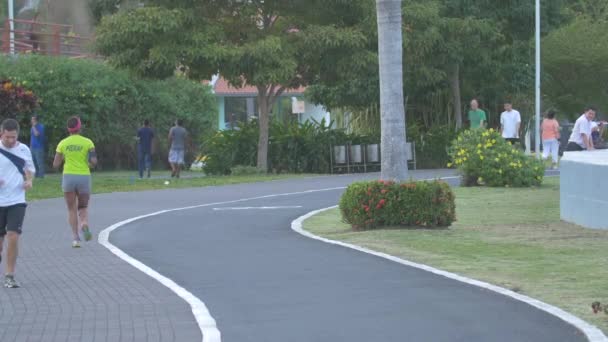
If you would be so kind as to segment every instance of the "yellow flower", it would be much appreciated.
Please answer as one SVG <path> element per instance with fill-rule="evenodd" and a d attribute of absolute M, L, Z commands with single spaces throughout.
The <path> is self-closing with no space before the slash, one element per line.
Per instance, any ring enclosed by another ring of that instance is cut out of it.
<path fill-rule="evenodd" d="M 467 157 L 465 157 L 464 156 L 463 161 L 467 161 Z"/>
<path fill-rule="evenodd" d="M 447 163 L 447 167 L 450 168 L 451 168 L 453 164 L 451 163 Z"/>
<path fill-rule="evenodd" d="M 490 132 L 494 132 L 494 129 L 492 128 L 489 129 Z"/>

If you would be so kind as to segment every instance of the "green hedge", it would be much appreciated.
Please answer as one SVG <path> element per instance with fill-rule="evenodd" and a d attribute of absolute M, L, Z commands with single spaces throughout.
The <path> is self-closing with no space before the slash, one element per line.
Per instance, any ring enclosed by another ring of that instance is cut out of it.
<path fill-rule="evenodd" d="M 343 220 L 347 223 L 352 225 L 354 229 L 371 229 L 384 226 L 423 227 L 449 227 L 455 219 L 455 197 L 450 187 L 447 183 L 440 181 L 399 183 L 383 181 L 366 181 L 351 184 L 342 196 L 339 205 Z"/>
<path fill-rule="evenodd" d="M 271 123 L 269 134 L 269 162 L 270 170 L 277 173 L 287 172 L 296 173 L 330 173 L 330 146 L 349 142 L 366 143 L 366 137 L 348 135 L 342 130 L 329 129 L 324 121 L 317 123 L 309 121 L 301 124 L 293 123 L 287 124 L 279 122 Z M 229 130 L 217 132 L 212 138 L 203 142 L 202 149 L 206 157 L 204 171 L 209 174 L 230 174 L 233 167 L 238 166 L 255 166 L 257 159 L 257 144 L 259 133 L 259 125 L 255 120 L 247 123 L 241 123 L 238 130 Z"/>
<path fill-rule="evenodd" d="M 537 186 L 541 184 L 544 176 L 545 166 L 543 162 L 525 155 L 522 150 L 503 139 L 498 131 L 481 129 L 463 131 L 454 142 L 450 154 L 452 162 L 447 165 L 457 167 L 463 175 L 464 185 L 468 186 L 481 185 L 496 187 L 510 186 L 515 187 L 524 187 Z"/>
<path fill-rule="evenodd" d="M 156 164 L 166 165 L 168 131 L 177 117 L 183 119 L 186 127 L 197 142 L 211 135 L 217 129 L 217 103 L 208 86 L 180 78 L 175 78 L 163 81 L 138 79 L 123 71 L 114 69 L 98 61 L 48 57 L 31 55 L 20 57 L 14 60 L 7 57 L 0 58 L 0 77 L 12 80 L 33 91 L 40 101 L 39 113 L 42 123 L 46 125 L 48 138 L 48 159 L 52 158 L 55 147 L 60 140 L 66 136 L 65 123 L 68 117 L 79 114 L 83 121 L 83 134 L 91 138 L 96 144 L 101 169 L 132 168 L 136 165 L 136 147 L 134 136 L 143 119 L 150 119 L 158 137 L 154 159 Z M 25 127 L 29 127 L 29 120 L 26 113 L 21 113 L 21 120 Z M 29 141 L 29 129 L 23 129 L 22 140 Z"/>

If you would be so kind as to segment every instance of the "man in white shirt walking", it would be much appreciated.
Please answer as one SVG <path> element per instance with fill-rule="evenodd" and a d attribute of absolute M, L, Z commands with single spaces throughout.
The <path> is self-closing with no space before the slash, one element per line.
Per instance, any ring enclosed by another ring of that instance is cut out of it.
<path fill-rule="evenodd" d="M 592 130 L 592 126 L 591 124 L 595 116 L 596 112 L 596 108 L 592 107 L 588 107 L 585 111 L 576 121 L 567 145 L 566 150 L 571 152 L 574 151 L 594 150 L 594 146 L 591 138 Z"/>
<path fill-rule="evenodd" d="M 32 180 L 36 170 L 32 158 L 30 148 L 18 141 L 19 125 L 15 119 L 5 119 L 0 126 L 0 261 L 5 238 L 7 242 L 6 265 L 4 287 L 11 288 L 19 288 L 18 284 L 14 277 L 16 261 L 18 253 L 18 242 L 22 229 L 26 208 L 25 192 L 32 188 Z"/>
<path fill-rule="evenodd" d="M 501 133 L 502 137 L 513 145 L 519 142 L 519 135 L 521 123 L 521 117 L 520 113 L 516 110 L 514 110 L 510 101 L 506 101 L 504 105 L 505 110 L 501 115 L 500 119 L 501 125 Z"/>

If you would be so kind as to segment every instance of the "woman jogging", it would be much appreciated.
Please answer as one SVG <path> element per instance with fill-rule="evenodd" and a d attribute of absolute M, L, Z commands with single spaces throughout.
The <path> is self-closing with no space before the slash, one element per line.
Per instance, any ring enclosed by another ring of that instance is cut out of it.
<path fill-rule="evenodd" d="M 93 168 L 97 163 L 97 159 L 93 142 L 89 139 L 80 135 L 81 125 L 81 120 L 77 117 L 71 117 L 67 123 L 67 128 L 70 136 L 62 140 L 57 147 L 53 165 L 54 168 L 58 168 L 64 163 L 63 172 L 62 187 L 68 210 L 68 220 L 72 230 L 73 236 L 72 248 L 80 248 L 80 242 L 79 227 L 86 241 L 92 240 L 92 235 L 89 229 L 88 214 L 88 207 L 91 191 L 91 181 L 90 168 Z"/>

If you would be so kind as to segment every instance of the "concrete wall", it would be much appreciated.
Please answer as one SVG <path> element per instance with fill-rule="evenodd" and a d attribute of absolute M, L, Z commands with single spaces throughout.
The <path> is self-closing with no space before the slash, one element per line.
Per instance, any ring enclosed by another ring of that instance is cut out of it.
<path fill-rule="evenodd" d="M 608 150 L 585 152 L 566 152 L 560 163 L 560 214 L 562 220 L 588 228 L 599 229 L 608 229 Z"/>

